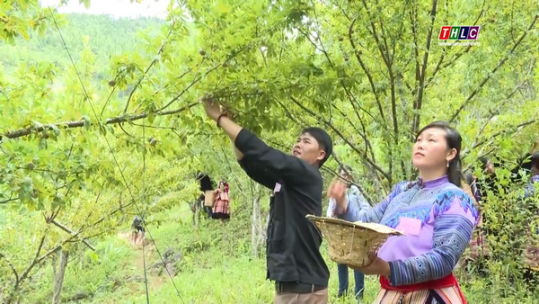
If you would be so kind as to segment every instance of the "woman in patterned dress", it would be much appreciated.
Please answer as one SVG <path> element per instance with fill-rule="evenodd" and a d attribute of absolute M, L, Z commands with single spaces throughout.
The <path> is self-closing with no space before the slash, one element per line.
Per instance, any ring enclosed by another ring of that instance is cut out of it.
<path fill-rule="evenodd" d="M 219 180 L 218 188 L 215 190 L 217 191 L 215 203 L 213 209 L 212 218 L 219 219 L 221 223 L 223 219 L 230 219 L 230 209 L 228 191 L 229 187 L 227 183 Z"/>
<path fill-rule="evenodd" d="M 460 160 L 461 140 L 460 134 L 446 123 L 434 122 L 423 128 L 419 133 L 413 146 L 412 162 L 419 171 L 419 177 L 417 181 L 399 183 L 394 186 L 388 197 L 373 207 L 359 209 L 347 205 L 344 187 L 340 182 L 333 183 L 327 193 L 337 201 L 337 216 L 349 221 L 376 222 L 403 231 L 406 235 L 390 237 L 380 248 L 371 265 L 357 269 L 367 275 L 379 275 L 381 288 L 374 303 L 395 304 L 420 303 L 466 303 L 455 278 L 452 273 L 469 241 L 473 230 L 477 223 L 478 214 L 470 197 L 461 188 Z"/>

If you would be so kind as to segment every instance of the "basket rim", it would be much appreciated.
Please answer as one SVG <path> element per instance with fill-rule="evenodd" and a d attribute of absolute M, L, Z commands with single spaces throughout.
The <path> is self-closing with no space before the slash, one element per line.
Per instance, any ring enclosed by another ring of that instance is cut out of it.
<path fill-rule="evenodd" d="M 390 235 L 404 235 L 404 233 L 398 230 L 391 228 L 387 226 L 384 226 L 386 231 L 381 231 L 374 229 L 368 225 L 364 225 L 360 222 L 352 222 L 336 218 L 322 217 L 311 215 L 310 214 L 305 217 L 314 224 L 316 222 L 324 222 L 334 224 L 364 229 L 370 230 L 381 234 Z M 318 227 L 314 226 L 318 229 Z"/>

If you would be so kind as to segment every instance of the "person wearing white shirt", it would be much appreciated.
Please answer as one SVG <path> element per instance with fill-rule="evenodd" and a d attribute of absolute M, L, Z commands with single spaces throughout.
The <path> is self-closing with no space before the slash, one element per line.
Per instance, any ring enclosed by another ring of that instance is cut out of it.
<path fill-rule="evenodd" d="M 347 196 L 350 208 L 358 211 L 365 208 L 369 208 L 370 206 L 358 188 L 350 182 L 351 178 L 346 174 L 346 171 L 351 172 L 352 171 L 350 167 L 344 164 L 345 171 L 343 168 L 339 168 L 339 174 L 342 179 L 346 181 L 348 185 Z M 338 292 L 338 297 L 340 298 L 344 296 L 348 293 L 348 266 L 346 265 L 337 264 L 339 285 Z M 354 271 L 355 287 L 354 294 L 356 299 L 363 299 L 364 281 L 364 274 L 358 271 Z M 336 205 L 334 200 L 330 198 L 326 216 L 329 217 L 336 217 Z"/>

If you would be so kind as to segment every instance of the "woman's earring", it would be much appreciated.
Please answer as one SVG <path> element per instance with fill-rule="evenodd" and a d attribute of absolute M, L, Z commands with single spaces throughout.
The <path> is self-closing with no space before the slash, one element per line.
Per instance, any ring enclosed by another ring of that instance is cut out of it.
<path fill-rule="evenodd" d="M 447 161 L 447 168 L 449 168 L 449 161 Z"/>

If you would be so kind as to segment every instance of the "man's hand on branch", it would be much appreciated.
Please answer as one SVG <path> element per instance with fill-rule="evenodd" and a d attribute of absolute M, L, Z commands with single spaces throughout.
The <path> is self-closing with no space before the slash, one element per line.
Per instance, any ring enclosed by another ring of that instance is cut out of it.
<path fill-rule="evenodd" d="M 242 127 L 237 124 L 231 119 L 224 116 L 221 108 L 213 96 L 205 94 L 199 101 L 203 105 L 206 112 L 207 116 L 216 122 L 218 127 L 222 129 L 230 139 L 232 143 L 235 143 L 238 135 L 241 131 Z M 239 151 L 236 154 L 237 158 L 240 159 L 243 157 Z"/>
<path fill-rule="evenodd" d="M 199 102 L 203 104 L 205 110 L 208 117 L 215 121 L 218 119 L 222 112 L 220 106 L 214 99 L 211 95 L 206 95 L 199 99 Z"/>

